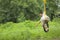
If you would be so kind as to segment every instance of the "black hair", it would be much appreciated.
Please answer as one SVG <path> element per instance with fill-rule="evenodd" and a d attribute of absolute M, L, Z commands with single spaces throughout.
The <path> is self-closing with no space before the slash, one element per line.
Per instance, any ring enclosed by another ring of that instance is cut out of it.
<path fill-rule="evenodd" d="M 40 13 L 41 14 L 43 14 L 42 10 Z"/>

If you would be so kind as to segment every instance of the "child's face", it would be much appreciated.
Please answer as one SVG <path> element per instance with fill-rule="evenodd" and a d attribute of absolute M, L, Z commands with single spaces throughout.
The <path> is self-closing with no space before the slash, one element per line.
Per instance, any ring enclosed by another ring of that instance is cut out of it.
<path fill-rule="evenodd" d="M 42 13 L 40 13 L 40 16 L 42 16 Z"/>

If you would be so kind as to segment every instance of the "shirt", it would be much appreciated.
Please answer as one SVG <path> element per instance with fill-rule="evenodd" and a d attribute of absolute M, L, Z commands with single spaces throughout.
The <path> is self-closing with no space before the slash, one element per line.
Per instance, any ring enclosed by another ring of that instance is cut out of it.
<path fill-rule="evenodd" d="M 43 22 L 44 24 L 44 20 L 50 21 L 50 18 L 48 16 L 43 14 L 40 20 L 42 24 Z"/>

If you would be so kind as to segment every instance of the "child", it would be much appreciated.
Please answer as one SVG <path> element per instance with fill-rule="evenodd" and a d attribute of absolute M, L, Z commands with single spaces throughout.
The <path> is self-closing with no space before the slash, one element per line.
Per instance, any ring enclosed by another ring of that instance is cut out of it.
<path fill-rule="evenodd" d="M 50 19 L 48 16 L 41 12 L 40 13 L 41 19 L 40 20 L 42 24 L 44 31 L 47 32 L 49 31 L 49 24 L 48 23 Z"/>

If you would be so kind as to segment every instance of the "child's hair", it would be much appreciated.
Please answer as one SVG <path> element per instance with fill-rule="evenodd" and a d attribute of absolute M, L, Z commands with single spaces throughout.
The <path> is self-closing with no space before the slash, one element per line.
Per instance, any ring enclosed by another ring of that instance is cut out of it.
<path fill-rule="evenodd" d="M 40 13 L 41 14 L 43 14 L 42 10 Z"/>

